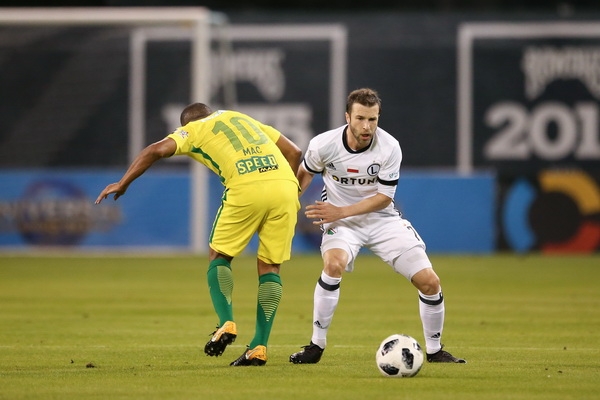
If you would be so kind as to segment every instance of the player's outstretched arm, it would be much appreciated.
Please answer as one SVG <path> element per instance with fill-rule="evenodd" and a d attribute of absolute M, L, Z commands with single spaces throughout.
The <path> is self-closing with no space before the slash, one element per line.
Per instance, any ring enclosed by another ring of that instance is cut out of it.
<path fill-rule="evenodd" d="M 159 159 L 173 155 L 176 150 L 176 144 L 174 140 L 170 138 L 165 138 L 146 147 L 139 154 L 129 167 L 119 182 L 110 184 L 100 193 L 94 204 L 99 204 L 102 200 L 106 199 L 109 195 L 114 194 L 114 200 L 117 200 L 120 196 L 124 195 L 129 185 L 140 176 L 152 165 Z"/>

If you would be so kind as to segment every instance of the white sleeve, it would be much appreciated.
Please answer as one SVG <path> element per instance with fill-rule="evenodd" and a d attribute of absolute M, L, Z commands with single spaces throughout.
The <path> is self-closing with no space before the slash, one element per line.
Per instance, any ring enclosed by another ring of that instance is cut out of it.
<path fill-rule="evenodd" d="M 402 152 L 400 146 L 398 145 L 393 147 L 393 148 L 385 162 L 381 167 L 378 176 L 378 192 L 394 199 L 395 192 L 398 184 L 401 161 L 402 161 Z"/>
<path fill-rule="evenodd" d="M 313 174 L 318 174 L 322 173 L 325 167 L 320 154 L 318 150 L 318 146 L 316 144 L 316 140 L 310 140 L 307 150 L 304 156 L 303 165 L 307 171 Z"/>

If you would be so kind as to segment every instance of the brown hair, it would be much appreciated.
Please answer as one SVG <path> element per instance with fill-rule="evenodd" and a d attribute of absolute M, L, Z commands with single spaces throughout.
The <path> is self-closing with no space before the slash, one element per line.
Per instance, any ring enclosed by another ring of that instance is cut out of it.
<path fill-rule="evenodd" d="M 206 117 L 213 112 L 209 106 L 205 104 L 201 103 L 192 103 L 184 108 L 180 115 L 180 119 L 181 127 L 192 121 L 198 120 Z"/>
<path fill-rule="evenodd" d="M 368 88 L 361 88 L 353 91 L 347 96 L 346 112 L 350 114 L 350 112 L 354 103 L 358 103 L 368 107 L 372 107 L 378 104 L 380 113 L 381 113 L 381 100 L 378 94 L 375 90 Z"/>

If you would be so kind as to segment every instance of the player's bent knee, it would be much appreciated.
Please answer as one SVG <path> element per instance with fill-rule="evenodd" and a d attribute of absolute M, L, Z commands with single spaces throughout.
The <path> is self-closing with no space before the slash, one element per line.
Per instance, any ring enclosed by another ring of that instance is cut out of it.
<path fill-rule="evenodd" d="M 323 269 L 326 274 L 331 277 L 337 278 L 341 277 L 345 267 L 346 266 L 339 263 L 325 263 L 324 267 Z"/>
<path fill-rule="evenodd" d="M 434 272 L 432 268 L 428 268 L 420 271 L 414 275 L 411 281 L 416 288 L 422 293 L 426 295 L 433 295 L 439 293 L 441 289 L 440 280 L 436 273 Z"/>
<path fill-rule="evenodd" d="M 323 257 L 324 263 L 324 270 L 326 274 L 332 277 L 341 277 L 342 274 L 348 262 L 348 255 L 346 251 L 342 249 L 333 249 L 326 251 Z"/>

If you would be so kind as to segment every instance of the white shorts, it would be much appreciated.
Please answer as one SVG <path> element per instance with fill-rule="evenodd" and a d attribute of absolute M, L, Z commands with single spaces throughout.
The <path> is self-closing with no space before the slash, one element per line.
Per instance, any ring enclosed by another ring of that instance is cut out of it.
<path fill-rule="evenodd" d="M 432 267 L 431 262 L 425 252 L 426 245 L 408 220 L 404 219 L 397 215 L 382 215 L 375 213 L 372 213 L 345 219 L 328 224 L 324 224 L 321 246 L 321 255 L 328 250 L 336 248 L 345 250 L 349 256 L 346 271 L 352 272 L 354 268 L 354 261 L 363 247 L 367 248 L 389 265 L 397 272 L 403 275 L 410 281 L 413 275 L 423 269 Z"/>

